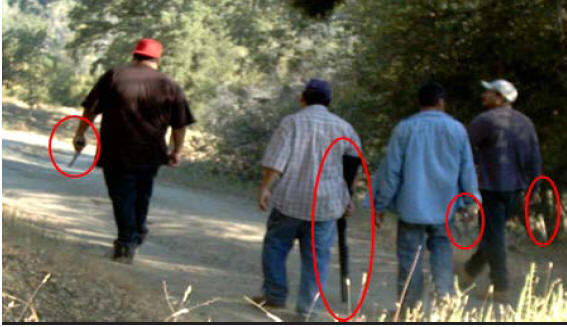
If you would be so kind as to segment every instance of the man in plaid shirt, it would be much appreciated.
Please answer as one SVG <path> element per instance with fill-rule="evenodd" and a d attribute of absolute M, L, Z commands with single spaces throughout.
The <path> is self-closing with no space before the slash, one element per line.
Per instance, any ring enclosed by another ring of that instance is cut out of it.
<path fill-rule="evenodd" d="M 270 203 L 273 207 L 267 223 L 267 231 L 264 239 L 262 259 L 264 279 L 262 296 L 254 298 L 256 302 L 273 307 L 284 307 L 288 292 L 285 261 L 295 239 L 299 239 L 301 258 L 301 274 L 299 294 L 296 310 L 302 315 L 307 315 L 318 290 L 313 267 L 313 259 L 311 249 L 311 210 L 314 188 L 320 163 L 328 146 L 338 137 L 349 137 L 360 147 L 360 139 L 350 124 L 326 110 L 331 100 L 331 90 L 329 84 L 324 80 L 311 79 L 300 97 L 301 111 L 284 118 L 272 137 L 262 161 L 263 176 L 258 199 L 260 209 L 266 212 Z M 334 242 L 336 231 L 336 220 L 353 209 L 347 185 L 343 177 L 343 155 L 359 158 L 356 150 L 349 142 L 341 141 L 334 145 L 327 158 L 320 177 L 315 218 L 315 243 L 320 281 L 324 288 L 330 257 L 330 248 Z"/>

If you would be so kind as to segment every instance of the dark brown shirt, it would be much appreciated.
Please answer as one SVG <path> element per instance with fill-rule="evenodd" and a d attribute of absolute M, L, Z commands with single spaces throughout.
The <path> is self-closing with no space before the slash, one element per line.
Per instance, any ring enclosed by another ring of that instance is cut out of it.
<path fill-rule="evenodd" d="M 95 115 L 102 114 L 101 133 L 101 150 L 98 165 L 102 167 L 115 166 L 126 168 L 144 168 L 168 163 L 167 147 L 165 137 L 168 126 L 177 129 L 195 122 L 182 89 L 173 80 L 163 73 L 141 65 L 131 65 L 109 70 L 103 75 L 82 103 L 82 106 Z"/>

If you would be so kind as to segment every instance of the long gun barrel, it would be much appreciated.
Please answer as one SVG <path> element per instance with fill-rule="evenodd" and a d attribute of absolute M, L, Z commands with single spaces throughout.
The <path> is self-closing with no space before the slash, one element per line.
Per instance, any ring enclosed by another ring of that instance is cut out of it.
<path fill-rule="evenodd" d="M 345 215 L 337 221 L 337 223 L 339 254 L 339 258 L 341 282 L 341 297 L 343 303 L 347 302 L 350 293 L 349 286 L 349 255 L 346 235 L 347 227 L 347 221 Z M 361 165 L 361 161 L 359 157 L 343 156 L 343 176 L 347 184 L 351 197 L 354 191 L 352 186 L 360 165 Z"/>

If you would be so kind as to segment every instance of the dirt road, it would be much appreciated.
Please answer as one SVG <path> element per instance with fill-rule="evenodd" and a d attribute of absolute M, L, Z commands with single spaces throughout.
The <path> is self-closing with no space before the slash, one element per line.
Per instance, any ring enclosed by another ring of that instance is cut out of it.
<path fill-rule="evenodd" d="M 179 296 L 190 283 L 193 287 L 192 305 L 221 296 L 223 301 L 195 310 L 188 319 L 200 321 L 211 319 L 215 321 L 270 321 L 265 315 L 245 302 L 242 297 L 258 294 L 261 283 L 261 247 L 267 214 L 260 212 L 249 198 L 164 184 L 158 177 L 149 215 L 150 235 L 130 268 L 146 277 L 147 283 L 143 287 L 159 292 L 162 280 L 166 280 L 172 293 Z M 74 242 L 85 251 L 85 261 L 90 256 L 103 256 L 108 254 L 115 232 L 111 207 L 101 173 L 98 169 L 82 179 L 70 179 L 59 174 L 51 164 L 47 150 L 48 134 L 3 130 L 3 204 L 31 213 L 39 219 L 45 227 Z M 375 317 L 379 308 L 392 308 L 394 301 L 395 266 L 392 252 L 384 253 L 384 247 L 379 244 L 372 281 L 362 312 Z M 367 268 L 370 245 L 369 218 L 362 212 L 353 222 L 349 233 L 352 256 L 352 273 L 354 278 L 353 297 L 357 298 L 362 273 Z M 73 154 L 69 140 L 56 137 L 52 145 L 55 160 L 62 169 L 74 174 L 84 171 L 93 161 L 94 147 L 90 145 L 72 169 L 66 167 Z M 339 290 L 338 261 L 335 248 L 334 260 L 325 295 L 335 311 L 346 313 L 346 306 L 340 303 Z M 289 311 L 279 312 L 284 318 L 293 312 L 299 277 L 299 257 L 297 251 L 293 251 L 288 261 L 288 274 L 290 285 Z M 115 269 L 116 264 L 109 262 L 109 269 Z M 165 301 L 162 296 L 155 301 Z"/>
<path fill-rule="evenodd" d="M 155 301 L 163 304 L 162 281 L 166 281 L 173 296 L 181 297 L 188 284 L 193 286 L 192 305 L 220 297 L 220 301 L 193 311 L 186 319 L 192 321 L 271 321 L 264 314 L 244 301 L 243 295 L 251 296 L 259 293 L 261 284 L 261 248 L 267 214 L 260 212 L 249 196 L 238 196 L 169 184 L 158 176 L 149 214 L 150 234 L 131 267 L 104 260 L 108 270 L 119 270 L 125 280 L 134 275 L 144 281 L 139 288 L 155 294 Z M 6 106 L 3 110 L 2 152 L 3 178 L 2 186 L 3 204 L 22 211 L 40 222 L 42 227 L 73 243 L 84 252 L 83 260 L 107 256 L 116 233 L 111 207 L 101 173 L 98 169 L 82 179 L 69 179 L 57 172 L 50 161 L 47 148 L 50 128 L 61 113 L 36 112 L 29 115 L 33 121 L 24 123 L 32 130 L 20 131 L 22 124 L 8 125 L 26 114 Z M 376 234 L 376 251 L 370 286 L 361 312 L 368 321 L 375 321 L 382 310 L 394 309 L 395 298 L 396 264 L 394 250 L 395 220 L 389 219 L 385 228 Z M 367 270 L 371 235 L 369 212 L 360 210 L 349 222 L 349 239 L 354 306 L 359 297 L 361 276 Z M 58 132 L 52 145 L 54 156 L 60 167 L 70 173 L 76 174 L 88 168 L 92 162 L 95 149 L 91 143 L 72 169 L 66 167 L 73 154 L 69 137 L 71 126 L 62 126 L 63 133 Z M 340 300 L 338 254 L 334 247 L 331 269 L 325 295 L 334 311 L 344 316 L 350 312 Z M 295 248 L 288 260 L 288 276 L 290 287 L 288 310 L 274 312 L 285 320 L 292 318 L 299 279 L 299 253 Z M 532 257 L 512 253 L 514 283 L 521 285 L 530 260 L 537 260 L 542 266 L 550 258 L 557 257 L 547 249 L 540 249 Z M 471 253 L 457 253 L 458 258 L 468 257 Z M 321 319 L 331 319 L 327 313 Z M 431 295 L 426 293 L 426 303 Z M 162 173 L 171 168 L 164 167 Z"/>

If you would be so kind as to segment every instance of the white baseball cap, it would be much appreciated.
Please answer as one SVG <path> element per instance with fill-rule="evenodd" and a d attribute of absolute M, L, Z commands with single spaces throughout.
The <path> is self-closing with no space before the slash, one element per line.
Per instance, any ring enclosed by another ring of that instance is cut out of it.
<path fill-rule="evenodd" d="M 491 82 L 481 81 L 482 86 L 488 90 L 491 90 L 497 92 L 503 96 L 507 100 L 511 103 L 515 101 L 518 96 L 518 92 L 514 85 L 508 81 L 502 79 L 496 80 Z"/>

